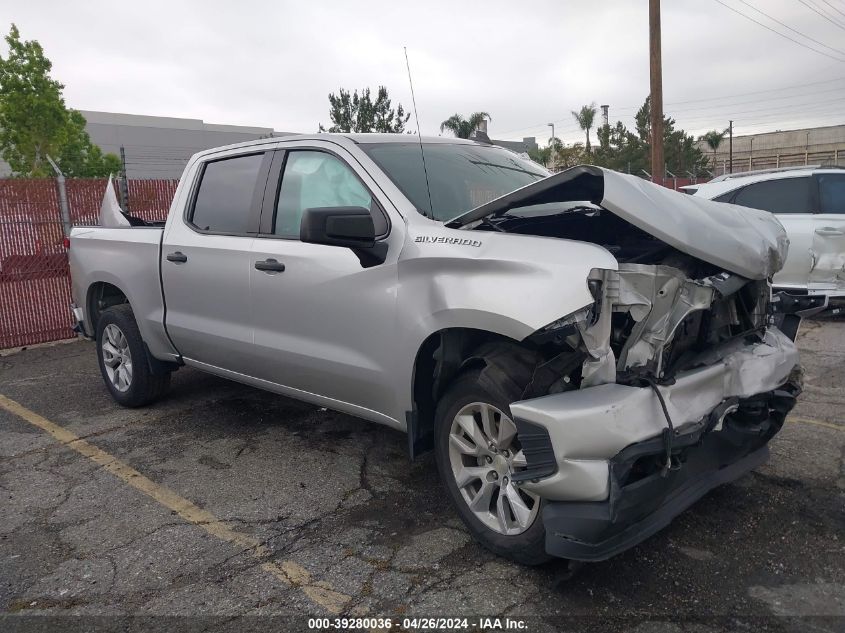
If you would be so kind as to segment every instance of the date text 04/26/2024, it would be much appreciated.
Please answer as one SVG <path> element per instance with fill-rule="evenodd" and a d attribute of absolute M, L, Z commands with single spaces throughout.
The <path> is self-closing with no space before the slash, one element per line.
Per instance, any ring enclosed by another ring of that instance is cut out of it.
<path fill-rule="evenodd" d="M 519 618 L 506 618 L 490 617 L 468 618 L 461 617 L 453 618 L 442 618 L 412 617 L 400 618 L 358 617 L 360 618 L 308 618 L 308 628 L 315 630 L 353 630 L 357 629 L 372 630 L 387 630 L 394 629 L 412 631 L 418 630 L 425 631 L 448 630 L 499 630 L 524 631 L 528 629 L 525 621 Z"/>

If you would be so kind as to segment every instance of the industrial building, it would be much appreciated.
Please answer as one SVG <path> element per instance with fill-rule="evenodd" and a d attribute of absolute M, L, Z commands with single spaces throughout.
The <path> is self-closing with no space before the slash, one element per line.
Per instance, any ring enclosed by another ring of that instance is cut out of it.
<path fill-rule="evenodd" d="M 191 155 L 204 149 L 272 136 L 282 136 L 289 134 L 264 127 L 211 124 L 199 119 L 178 118 L 92 111 L 80 111 L 87 121 L 86 129 L 93 143 L 101 148 L 104 153 L 113 153 L 119 156 L 121 145 L 124 149 L 127 175 L 129 179 L 178 179 Z M 0 160 L 0 178 L 11 174 L 7 164 Z"/>
<path fill-rule="evenodd" d="M 715 154 L 704 141 L 698 141 L 698 147 L 708 159 L 711 171 L 716 175 L 720 175 L 732 169 L 733 173 L 752 170 L 805 165 L 845 166 L 845 124 L 841 125 L 770 132 L 750 135 L 734 136 L 732 144 L 732 162 L 729 138 L 726 135 Z"/>
<path fill-rule="evenodd" d="M 271 128 L 246 126 L 211 124 L 199 119 L 176 118 L 90 111 L 81 111 L 87 122 L 86 128 L 93 142 L 105 152 L 120 155 L 120 147 L 124 147 L 127 177 L 131 179 L 155 178 L 160 179 L 179 178 L 190 156 L 204 149 L 272 136 L 282 136 L 288 133 L 275 131 Z"/>

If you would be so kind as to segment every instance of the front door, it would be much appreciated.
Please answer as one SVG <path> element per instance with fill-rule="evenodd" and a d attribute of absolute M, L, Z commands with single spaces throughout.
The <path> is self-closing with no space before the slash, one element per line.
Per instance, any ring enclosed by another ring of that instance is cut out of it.
<path fill-rule="evenodd" d="M 389 222 L 382 206 L 371 193 L 375 187 L 366 171 L 353 169 L 343 152 L 302 145 L 277 153 L 279 178 L 274 182 L 272 171 L 262 213 L 262 234 L 254 241 L 250 273 L 257 377 L 288 387 L 307 399 L 309 394 L 376 411 L 392 410 L 393 395 L 387 380 L 395 331 L 396 267 L 397 248 L 390 247 L 386 263 L 366 267 L 350 248 L 304 243 L 299 240 L 301 218 L 306 208 L 355 206 L 371 208 L 376 231 L 382 240 L 389 240 Z M 392 244 L 403 235 L 394 227 Z"/>

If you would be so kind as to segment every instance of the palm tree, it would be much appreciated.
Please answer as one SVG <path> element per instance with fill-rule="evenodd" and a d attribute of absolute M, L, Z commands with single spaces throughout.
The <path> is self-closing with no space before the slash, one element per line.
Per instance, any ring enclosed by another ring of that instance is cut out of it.
<path fill-rule="evenodd" d="M 716 130 L 711 130 L 700 137 L 699 140 L 704 141 L 709 148 L 713 151 L 713 168 L 715 173 L 716 167 L 716 154 L 719 147 L 726 136 L 727 130 L 724 130 L 720 132 Z"/>
<path fill-rule="evenodd" d="M 593 125 L 597 110 L 596 104 L 593 103 L 589 105 L 585 105 L 578 111 L 572 111 L 573 116 L 582 130 L 584 130 L 586 134 L 586 145 L 585 145 L 587 157 L 589 160 L 591 154 L 590 131 Z"/>
<path fill-rule="evenodd" d="M 461 115 L 456 113 L 441 123 L 440 128 L 441 132 L 448 130 L 452 132 L 457 138 L 467 139 L 479 126 L 484 120 L 492 120 L 491 116 L 486 112 L 475 112 L 470 115 L 468 119 L 464 119 Z"/>

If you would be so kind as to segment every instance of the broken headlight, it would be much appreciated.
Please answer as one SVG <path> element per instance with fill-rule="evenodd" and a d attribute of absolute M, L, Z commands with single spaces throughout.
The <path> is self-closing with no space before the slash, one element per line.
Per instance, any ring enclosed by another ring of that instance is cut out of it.
<path fill-rule="evenodd" d="M 561 318 L 556 320 L 540 329 L 531 336 L 532 341 L 541 344 L 551 342 L 560 344 L 565 342 L 566 338 L 571 335 L 577 333 L 577 323 L 583 321 L 587 320 L 592 310 L 593 306 L 589 305 Z"/>

